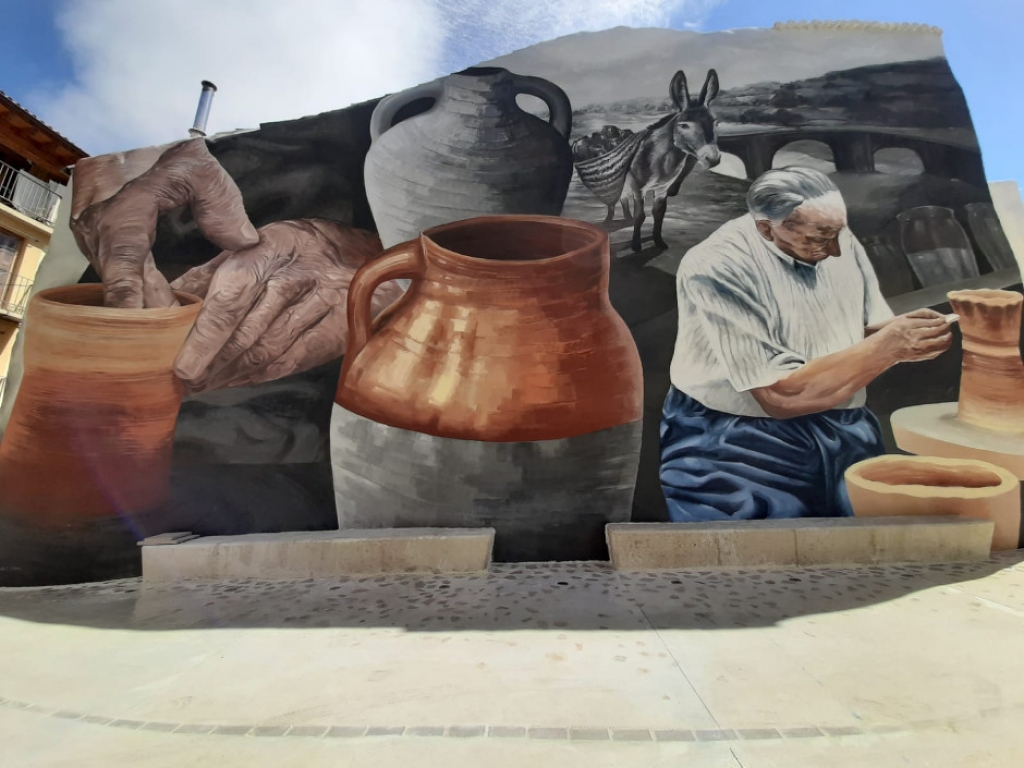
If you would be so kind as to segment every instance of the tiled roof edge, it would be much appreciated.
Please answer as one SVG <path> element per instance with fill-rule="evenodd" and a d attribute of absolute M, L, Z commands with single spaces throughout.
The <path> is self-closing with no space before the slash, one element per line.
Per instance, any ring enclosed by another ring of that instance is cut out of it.
<path fill-rule="evenodd" d="M 39 125 L 39 126 L 64 142 L 68 148 L 76 152 L 82 157 L 88 157 L 90 153 L 87 153 L 58 131 L 50 126 L 6 93 L 0 90 L 0 100 L 9 104 L 24 115 L 28 119 Z"/>
<path fill-rule="evenodd" d="M 783 31 L 796 30 L 826 30 L 892 32 L 941 35 L 942 31 L 940 27 L 924 24 L 878 22 L 850 20 L 840 21 L 797 21 L 777 22 L 771 29 Z"/>

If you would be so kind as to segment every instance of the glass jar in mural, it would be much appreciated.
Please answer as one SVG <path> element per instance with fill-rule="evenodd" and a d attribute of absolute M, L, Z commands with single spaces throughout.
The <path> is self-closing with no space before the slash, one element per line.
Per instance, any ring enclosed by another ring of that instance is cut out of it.
<path fill-rule="evenodd" d="M 979 272 L 974 253 L 967 235 L 955 217 L 951 209 L 939 206 L 921 206 L 898 215 L 901 228 L 902 245 L 915 276 L 923 287 L 947 283 L 978 276 Z"/>
<path fill-rule="evenodd" d="M 499 68 L 473 68 L 383 99 L 373 113 L 370 126 L 372 142 L 364 167 L 366 192 L 382 242 L 386 248 L 415 237 L 432 226 L 484 214 L 525 214 L 560 215 L 573 170 L 571 151 L 567 140 L 573 119 L 570 103 L 564 92 L 548 80 L 518 75 Z M 543 99 L 550 111 L 548 123 L 518 107 L 516 96 L 524 93 Z M 404 108 L 421 99 L 433 99 L 433 105 L 424 113 L 394 123 Z"/>
<path fill-rule="evenodd" d="M 883 296 L 892 297 L 914 290 L 914 277 L 906 256 L 898 242 L 884 235 L 861 237 L 861 242 L 875 271 Z"/>
<path fill-rule="evenodd" d="M 166 501 L 169 489 L 172 441 L 183 392 L 180 380 L 173 374 L 172 365 L 202 305 L 197 297 L 177 292 L 181 306 L 162 309 L 131 309 L 103 307 L 103 286 L 86 284 L 43 290 L 30 301 L 25 324 L 24 375 L 0 449 L 0 507 L 4 516 L 41 529 L 153 511 Z"/>
<path fill-rule="evenodd" d="M 995 208 L 991 203 L 981 202 L 964 205 L 970 230 L 982 253 L 994 270 L 1011 269 L 1017 266 L 1015 255 L 1003 229 Z"/>
<path fill-rule="evenodd" d="M 558 217 L 480 217 L 428 230 L 421 239 L 394 248 L 358 271 L 350 289 L 348 346 L 332 418 L 331 451 L 340 528 L 493 526 L 496 530 L 495 557 L 503 561 L 599 559 L 605 556 L 604 525 L 629 519 L 639 458 L 642 420 L 643 377 L 639 355 L 628 328 L 609 303 L 608 288 L 610 258 L 607 232 L 590 225 Z M 378 283 L 397 277 L 413 281 L 407 293 L 371 324 L 369 299 Z"/>

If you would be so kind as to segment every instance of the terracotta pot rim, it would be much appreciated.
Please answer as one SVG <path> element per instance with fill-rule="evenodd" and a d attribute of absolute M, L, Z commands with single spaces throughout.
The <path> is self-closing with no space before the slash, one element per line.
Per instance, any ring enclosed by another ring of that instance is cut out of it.
<path fill-rule="evenodd" d="M 425 247 L 428 242 L 431 250 L 438 252 L 446 258 L 467 265 L 479 266 L 483 265 L 517 267 L 558 264 L 571 261 L 587 251 L 595 248 L 600 249 L 604 243 L 608 243 L 608 235 L 605 230 L 583 221 L 559 216 L 529 215 L 489 215 L 473 217 L 433 227 L 421 233 L 420 237 Z M 469 224 L 483 226 L 490 224 L 506 224 L 514 222 L 554 225 L 558 228 L 570 228 L 579 230 L 593 236 L 593 241 L 572 250 L 551 257 L 528 259 L 503 259 L 499 260 L 472 256 L 448 249 L 436 242 L 432 236 L 456 229 L 462 229 Z"/>
<path fill-rule="evenodd" d="M 43 289 L 34 295 L 30 303 L 37 304 L 49 310 L 64 311 L 74 308 L 76 315 L 99 319 L 140 321 L 169 319 L 198 312 L 203 300 L 196 295 L 177 290 L 172 291 L 181 303 L 178 307 L 149 308 L 125 308 L 107 307 L 102 305 L 84 304 L 59 299 L 60 296 L 72 296 L 78 298 L 90 298 L 99 297 L 102 301 L 103 285 L 99 283 L 84 283 Z"/>
<path fill-rule="evenodd" d="M 926 456 L 909 456 L 888 454 L 859 462 L 851 467 L 844 473 L 847 484 L 852 484 L 881 495 L 924 496 L 935 498 L 961 498 L 967 495 L 973 498 L 987 498 L 1001 496 L 1010 490 L 1017 491 L 1021 481 L 1008 470 L 988 462 L 974 459 L 961 459 Z M 982 487 L 956 485 L 950 486 L 886 483 L 865 478 L 862 474 L 863 469 L 882 464 L 896 464 L 900 463 L 937 466 L 944 469 L 967 468 L 988 472 L 1000 481 L 996 484 Z"/>
<path fill-rule="evenodd" d="M 980 304 L 995 307 L 1011 307 L 1024 302 L 1024 295 L 1013 291 L 993 289 L 966 289 L 947 292 L 947 299 L 952 302 L 958 302 Z"/>

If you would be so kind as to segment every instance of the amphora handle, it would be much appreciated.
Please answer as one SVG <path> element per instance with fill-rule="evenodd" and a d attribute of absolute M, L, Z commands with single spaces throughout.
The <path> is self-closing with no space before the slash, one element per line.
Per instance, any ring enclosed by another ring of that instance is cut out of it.
<path fill-rule="evenodd" d="M 377 287 L 385 281 L 400 278 L 414 279 L 422 277 L 425 267 L 420 237 L 397 245 L 387 250 L 377 258 L 365 264 L 357 270 L 353 277 L 349 288 L 347 309 L 348 329 L 348 338 L 343 369 L 341 376 L 342 380 L 352 362 L 368 343 L 375 329 L 416 289 L 411 285 L 404 294 L 380 314 L 375 323 L 372 314 L 372 297 Z"/>
<path fill-rule="evenodd" d="M 386 97 L 379 102 L 371 116 L 370 123 L 370 130 L 371 140 L 375 142 L 388 130 L 393 127 L 395 118 L 400 110 L 407 105 L 418 99 L 429 98 L 434 100 L 435 106 L 443 91 L 443 83 L 439 81 L 433 81 Z"/>
<path fill-rule="evenodd" d="M 569 99 L 565 92 L 555 84 L 542 78 L 522 75 L 514 75 L 512 79 L 514 92 L 538 97 L 546 103 L 549 109 L 549 122 L 563 137 L 568 138 L 572 124 L 572 111 Z"/>

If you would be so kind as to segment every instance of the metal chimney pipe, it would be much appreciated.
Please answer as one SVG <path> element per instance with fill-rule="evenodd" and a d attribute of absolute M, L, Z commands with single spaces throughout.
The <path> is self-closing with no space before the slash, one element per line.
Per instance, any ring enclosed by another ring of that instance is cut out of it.
<path fill-rule="evenodd" d="M 201 81 L 202 90 L 195 118 L 193 127 L 188 130 L 191 137 L 202 137 L 206 136 L 206 128 L 214 93 L 216 92 L 217 88 L 212 82 L 205 80 Z"/>

